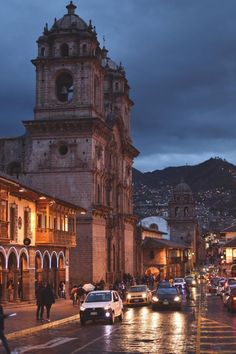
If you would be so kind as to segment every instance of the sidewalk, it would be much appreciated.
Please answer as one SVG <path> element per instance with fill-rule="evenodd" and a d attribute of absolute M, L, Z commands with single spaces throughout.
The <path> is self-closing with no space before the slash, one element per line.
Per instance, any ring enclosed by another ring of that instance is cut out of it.
<path fill-rule="evenodd" d="M 79 319 L 79 306 L 73 306 L 71 300 L 57 299 L 55 304 L 52 305 L 51 312 L 51 322 L 42 322 L 36 321 L 36 303 L 23 303 L 15 304 L 17 303 L 7 304 L 3 305 L 4 311 L 5 314 L 16 313 L 17 315 L 13 317 L 7 318 L 5 321 L 5 333 L 8 339 L 19 337 L 28 334 L 37 332 L 44 329 L 53 327 L 57 325 Z"/>

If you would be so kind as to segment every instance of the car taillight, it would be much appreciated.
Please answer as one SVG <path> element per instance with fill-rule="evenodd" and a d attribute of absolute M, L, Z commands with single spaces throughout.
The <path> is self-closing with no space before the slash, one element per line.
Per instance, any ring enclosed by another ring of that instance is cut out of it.
<path fill-rule="evenodd" d="M 233 299 L 233 301 L 236 301 L 236 296 L 234 296 Z"/>

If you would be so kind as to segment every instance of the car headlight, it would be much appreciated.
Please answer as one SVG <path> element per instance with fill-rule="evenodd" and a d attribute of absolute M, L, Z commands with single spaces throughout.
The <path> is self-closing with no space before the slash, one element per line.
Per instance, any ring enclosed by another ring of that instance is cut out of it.
<path fill-rule="evenodd" d="M 80 307 L 80 311 L 85 311 L 86 308 L 82 305 Z"/>
<path fill-rule="evenodd" d="M 127 296 L 127 299 L 131 299 L 131 295 L 129 293 Z"/>
<path fill-rule="evenodd" d="M 144 292 L 142 295 L 143 298 L 146 298 L 146 294 Z"/>
<path fill-rule="evenodd" d="M 106 305 L 104 308 L 104 310 L 108 310 L 112 307 L 110 305 Z"/>
<path fill-rule="evenodd" d="M 174 300 L 175 302 L 179 302 L 180 301 L 180 297 L 179 296 L 175 296 Z"/>
<path fill-rule="evenodd" d="M 192 282 L 193 285 L 196 285 L 196 281 L 194 279 Z"/>
<path fill-rule="evenodd" d="M 152 299 L 154 302 L 158 302 L 159 300 L 160 299 L 156 296 L 153 296 Z"/>

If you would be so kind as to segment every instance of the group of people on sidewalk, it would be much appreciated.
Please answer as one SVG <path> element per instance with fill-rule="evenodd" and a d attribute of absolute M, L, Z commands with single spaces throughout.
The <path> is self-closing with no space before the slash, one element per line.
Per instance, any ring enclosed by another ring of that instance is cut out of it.
<path fill-rule="evenodd" d="M 41 282 L 40 282 L 36 290 L 36 301 L 37 307 L 36 316 L 36 320 L 40 321 L 44 320 L 43 316 L 44 312 L 44 308 L 46 308 L 46 321 L 49 322 L 50 320 L 50 314 L 51 308 L 53 303 L 55 303 L 55 297 L 51 287 L 49 283 L 48 283 L 44 286 L 45 285 Z"/>

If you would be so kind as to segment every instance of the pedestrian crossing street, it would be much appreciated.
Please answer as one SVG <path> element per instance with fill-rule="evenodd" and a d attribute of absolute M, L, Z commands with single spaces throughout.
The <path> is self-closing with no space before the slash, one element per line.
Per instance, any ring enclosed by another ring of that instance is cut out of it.
<path fill-rule="evenodd" d="M 210 354 L 219 353 L 223 354 L 232 353 L 236 354 L 236 329 L 230 326 L 217 321 L 211 320 L 201 316 L 199 316 L 197 326 L 197 343 L 196 354 Z"/>

